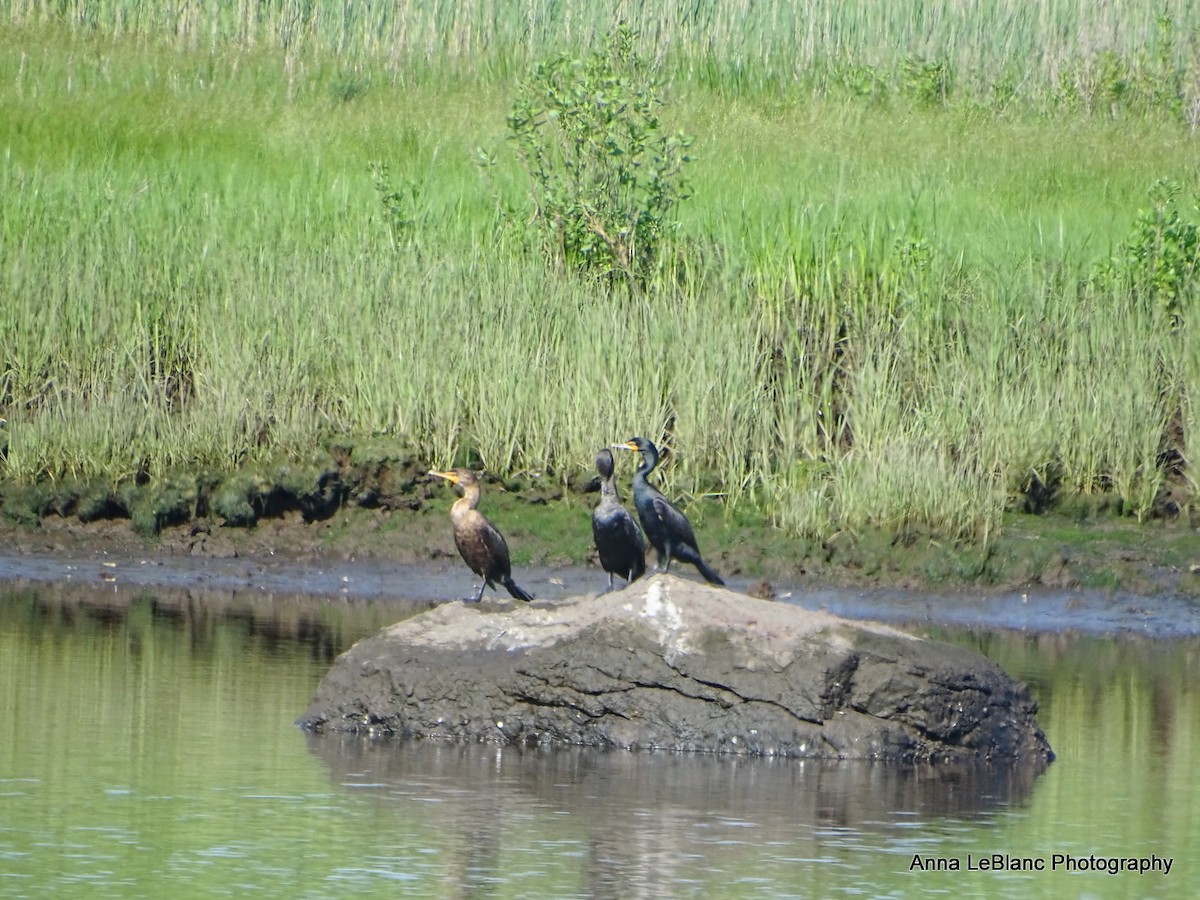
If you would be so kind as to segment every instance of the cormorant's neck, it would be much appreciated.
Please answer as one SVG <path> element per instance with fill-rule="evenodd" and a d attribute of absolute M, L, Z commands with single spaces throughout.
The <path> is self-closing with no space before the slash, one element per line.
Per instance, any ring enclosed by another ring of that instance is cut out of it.
<path fill-rule="evenodd" d="M 611 474 L 601 479 L 600 487 L 601 499 L 608 498 L 619 499 L 614 475 Z"/>
<path fill-rule="evenodd" d="M 476 509 L 480 501 L 481 495 L 481 488 L 479 484 L 462 485 L 463 494 L 460 498 L 456 500 L 452 507 L 452 511 L 457 510 L 463 511 Z"/>
<path fill-rule="evenodd" d="M 641 450 L 642 457 L 642 461 L 635 474 L 645 479 L 657 466 L 659 459 L 659 455 L 655 447 L 652 445 Z"/>

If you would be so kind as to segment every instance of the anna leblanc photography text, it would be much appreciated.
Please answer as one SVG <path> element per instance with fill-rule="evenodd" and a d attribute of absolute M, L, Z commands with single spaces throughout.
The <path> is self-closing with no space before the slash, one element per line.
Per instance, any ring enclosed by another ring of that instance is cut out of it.
<path fill-rule="evenodd" d="M 966 855 L 965 858 L 913 855 L 908 871 L 1041 871 L 1102 872 L 1110 875 L 1159 873 L 1169 875 L 1174 862 L 1173 858 L 1154 855 L 1147 857 L 1108 857 L 1092 855 L 1084 856 L 1057 853 L 1046 857 L 1041 856 L 1027 857 L 993 854 L 982 856 Z"/>

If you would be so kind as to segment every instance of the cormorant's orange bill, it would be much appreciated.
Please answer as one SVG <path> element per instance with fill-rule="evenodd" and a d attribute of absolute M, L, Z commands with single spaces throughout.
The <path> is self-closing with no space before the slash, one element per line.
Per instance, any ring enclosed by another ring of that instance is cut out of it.
<path fill-rule="evenodd" d="M 638 451 L 638 446 L 631 440 L 624 443 L 609 445 L 613 449 L 622 449 L 634 451 Z"/>
<path fill-rule="evenodd" d="M 453 471 L 442 471 L 430 470 L 427 474 L 447 480 L 454 484 L 459 484 L 459 477 L 457 473 Z"/>

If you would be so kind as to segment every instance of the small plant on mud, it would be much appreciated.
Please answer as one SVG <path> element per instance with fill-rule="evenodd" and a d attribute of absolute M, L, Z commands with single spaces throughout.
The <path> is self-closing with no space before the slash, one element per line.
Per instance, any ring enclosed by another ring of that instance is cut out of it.
<path fill-rule="evenodd" d="M 508 122 L 510 136 L 531 179 L 534 210 L 548 254 L 557 262 L 602 275 L 622 277 L 632 285 L 640 286 L 655 263 L 662 240 L 670 230 L 675 205 L 689 195 L 683 174 L 691 139 L 681 133 L 667 134 L 659 117 L 662 86 L 634 50 L 635 33 L 621 25 L 608 36 L 603 47 L 580 60 L 561 55 L 537 65 L 530 77 L 520 85 Z"/>

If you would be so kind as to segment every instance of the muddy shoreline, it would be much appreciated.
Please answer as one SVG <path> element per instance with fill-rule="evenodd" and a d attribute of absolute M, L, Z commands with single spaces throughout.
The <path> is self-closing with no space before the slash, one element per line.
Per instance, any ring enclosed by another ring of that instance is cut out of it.
<path fill-rule="evenodd" d="M 419 566 L 460 566 L 447 515 L 456 492 L 427 474 L 428 467 L 413 450 L 392 442 L 357 444 L 341 443 L 315 450 L 311 459 L 269 462 L 225 476 L 191 472 L 140 476 L 120 485 L 45 478 L 32 485 L 0 481 L 0 553 L 134 556 L 205 560 L 286 558 L 301 563 L 353 562 Z M 895 590 L 938 594 L 1084 590 L 1147 596 L 1169 595 L 1200 598 L 1200 516 L 1183 509 L 1139 523 L 1104 493 L 1082 497 L 1060 497 L 1037 512 L 1012 510 L 985 545 L 958 543 L 915 528 L 901 535 L 884 529 L 834 530 L 819 537 L 799 537 L 771 524 L 769 513 L 746 506 L 726 507 L 719 497 L 703 496 L 684 503 L 706 561 L 722 574 L 762 593 L 828 588 L 861 592 Z M 566 478 L 525 472 L 508 478 L 486 477 L 482 508 L 508 538 L 518 584 L 522 569 L 559 571 L 596 566 L 590 523 L 595 487 L 591 469 Z"/>
<path fill-rule="evenodd" d="M 457 557 L 441 517 L 408 515 L 405 541 L 371 541 L 383 529 L 369 512 L 350 511 L 353 522 L 304 522 L 300 517 L 281 517 L 252 529 L 226 528 L 200 522 L 165 530 L 154 538 L 142 537 L 123 521 L 81 522 L 51 517 L 36 529 L 7 526 L 0 530 L 0 587 L 60 585 L 83 594 L 95 591 L 118 603 L 151 593 L 230 598 L 253 605 L 272 604 L 285 597 L 291 605 L 325 605 L 332 601 L 426 607 L 468 596 L 478 583 Z M 1148 591 L 1076 584 L 933 585 L 862 578 L 857 581 L 785 572 L 735 572 L 726 570 L 730 588 L 856 619 L 870 619 L 905 626 L 998 629 L 1045 633 L 1112 634 L 1166 639 L 1200 637 L 1200 601 L 1188 590 L 1173 590 L 1161 571 L 1145 576 L 1156 589 Z M 542 601 L 597 592 L 605 587 L 605 577 L 597 565 L 544 560 L 517 568 L 522 583 Z M 1172 574 L 1183 582 L 1197 575 L 1181 570 Z M 489 592 L 484 602 L 508 602 Z"/>

